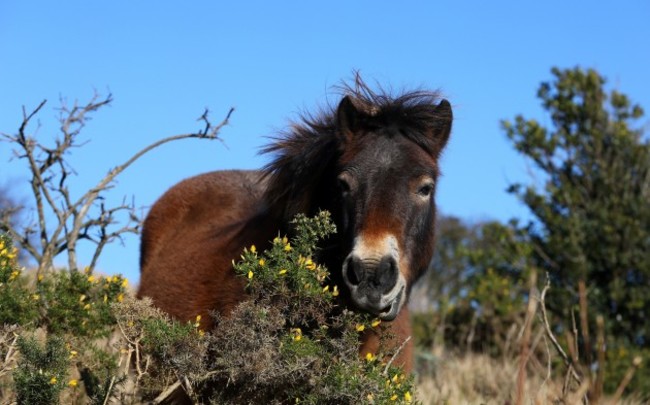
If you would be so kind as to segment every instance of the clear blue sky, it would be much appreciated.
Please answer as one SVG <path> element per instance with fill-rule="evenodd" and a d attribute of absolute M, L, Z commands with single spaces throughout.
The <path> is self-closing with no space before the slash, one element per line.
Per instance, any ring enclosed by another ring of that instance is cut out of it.
<path fill-rule="evenodd" d="M 646 1 L 600 2 L 572 1 L 359 1 L 186 1 L 5 1 L 0 2 L 0 131 L 14 133 L 21 120 L 21 105 L 33 108 L 43 99 L 48 99 L 37 136 L 43 143 L 56 135 L 56 108 L 60 96 L 85 102 L 95 91 L 114 94 L 114 103 L 97 114 L 81 136 L 90 142 L 69 157 L 78 174 L 70 184 L 79 191 L 94 184 L 109 170 L 146 145 L 162 137 L 199 129 L 195 120 L 207 106 L 217 121 L 232 106 L 236 108 L 230 125 L 222 131 L 223 143 L 188 140 L 164 146 L 145 157 L 119 178 L 118 186 L 109 192 L 109 202 L 134 197 L 137 206 L 149 207 L 168 187 L 188 176 L 216 169 L 261 167 L 268 159 L 257 155 L 258 148 L 300 111 L 338 100 L 331 88 L 358 68 L 369 82 L 376 81 L 386 86 L 440 88 L 453 105 L 456 118 L 451 140 L 442 162 L 444 176 L 437 191 L 440 211 L 472 220 L 525 217 L 527 211 L 504 190 L 511 181 L 530 181 L 526 163 L 512 149 L 499 126 L 499 120 L 521 113 L 548 123 L 534 94 L 540 81 L 550 79 L 550 67 L 593 67 L 608 78 L 610 88 L 618 88 L 650 111 L 650 3 Z M 106 250 L 98 268 L 137 279 L 139 239 L 132 237 Z M 29 198 L 24 161 L 10 161 L 10 145 L 0 142 L 0 185 L 8 184 L 17 198 Z"/>

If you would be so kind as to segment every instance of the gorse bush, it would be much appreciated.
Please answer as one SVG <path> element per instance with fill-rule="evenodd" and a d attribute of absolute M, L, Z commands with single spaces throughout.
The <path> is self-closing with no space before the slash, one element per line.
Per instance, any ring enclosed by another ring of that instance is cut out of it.
<path fill-rule="evenodd" d="M 250 354 L 252 364 L 235 359 L 217 358 L 230 372 L 223 375 L 224 381 L 241 385 L 236 388 L 237 403 L 250 401 L 253 395 L 261 400 L 270 398 L 279 403 L 288 399 L 310 404 L 325 403 L 402 403 L 412 401 L 413 381 L 388 362 L 394 353 L 367 354 L 364 358 L 359 359 L 359 336 L 364 330 L 383 327 L 378 319 L 346 310 L 337 305 L 338 288 L 329 284 L 329 273 L 325 267 L 314 262 L 313 255 L 317 241 L 336 231 L 327 212 L 322 212 L 313 219 L 300 215 L 293 222 L 296 236 L 291 239 L 276 237 L 268 251 L 259 253 L 253 245 L 244 251 L 241 262 L 235 264 L 235 271 L 248 280 L 247 290 L 252 300 L 238 308 L 232 318 L 222 320 L 214 335 L 216 345 L 244 344 L 238 348 Z M 255 372 L 260 362 L 253 360 L 258 357 L 273 359 L 264 363 L 264 373 Z M 238 329 L 243 337 L 238 339 L 231 334 Z M 264 334 L 264 344 L 260 345 L 257 337 Z M 276 387 L 283 387 L 279 394 Z M 222 395 L 221 401 L 228 398 Z"/>
<path fill-rule="evenodd" d="M 321 213 L 318 217 L 311 219 L 299 215 L 293 223 L 296 229 L 296 236 L 291 242 L 286 238 L 275 237 L 271 249 L 258 254 L 255 246 L 245 249 L 241 261 L 234 266 L 236 272 L 248 280 L 247 289 L 253 299 L 259 304 L 268 306 L 277 302 L 277 308 L 281 309 L 291 328 L 309 328 L 314 321 L 324 325 L 326 321 L 323 317 L 332 312 L 334 305 L 334 298 L 339 295 L 338 287 L 327 285 L 329 274 L 326 268 L 314 262 L 312 258 L 317 241 L 334 232 L 335 228 L 329 219 L 329 214 Z"/>
<path fill-rule="evenodd" d="M 110 304 L 122 301 L 126 293 L 127 280 L 120 276 L 101 277 L 85 272 L 63 270 L 47 272 L 41 275 L 28 272 L 18 266 L 16 261 L 17 253 L 10 238 L 3 234 L 0 238 L 0 324 L 2 335 L 0 342 L 0 399 L 15 400 L 20 404 L 45 404 L 58 403 L 62 393 L 66 393 L 66 402 L 85 403 L 84 396 L 92 403 L 105 382 L 114 376 L 118 358 L 112 348 L 100 342 L 98 338 L 105 338 L 115 331 L 116 321 Z M 86 395 L 79 394 L 83 384 Z"/>
<path fill-rule="evenodd" d="M 115 302 L 123 300 L 128 281 L 120 275 L 108 277 L 98 277 L 86 272 L 70 271 L 59 271 L 37 283 L 36 294 L 49 307 L 42 322 L 51 333 L 70 333 L 76 336 L 99 337 L 104 337 L 111 333 L 116 324 L 110 305 Z"/>
<path fill-rule="evenodd" d="M 0 321 L 4 324 L 18 324 L 22 325 L 32 323 L 37 319 L 38 315 L 37 309 L 38 305 L 32 294 L 27 287 L 27 280 L 23 275 L 24 270 L 19 268 L 16 263 L 17 250 L 13 245 L 12 241 L 6 234 L 0 234 Z"/>
<path fill-rule="evenodd" d="M 363 358 L 359 358 L 359 336 L 365 329 L 382 328 L 381 321 L 343 309 L 337 304 L 338 288 L 329 284 L 329 272 L 313 258 L 317 241 L 335 231 L 328 214 L 322 213 L 315 218 L 297 217 L 294 224 L 296 236 L 291 239 L 279 236 L 274 239 L 269 250 L 261 252 L 253 245 L 243 251 L 240 262 L 234 264 L 235 271 L 246 281 L 246 291 L 250 298 L 236 307 L 228 316 L 213 315 L 217 326 L 212 332 L 199 330 L 199 318 L 187 324 L 172 321 L 145 301 L 128 300 L 116 306 L 117 319 L 125 334 L 126 343 L 134 353 L 137 346 L 151 357 L 136 359 L 136 367 L 144 371 L 140 379 L 144 399 L 160 391 L 160 381 L 169 386 L 178 380 L 189 397 L 196 402 L 226 404 L 264 403 L 345 404 L 370 403 L 409 403 L 413 401 L 413 380 L 391 364 L 392 353 L 369 354 Z"/>
<path fill-rule="evenodd" d="M 66 387 L 68 370 L 68 351 L 62 338 L 49 335 L 43 347 L 34 337 L 25 338 L 21 336 L 17 341 L 18 349 L 21 354 L 22 358 L 14 372 L 13 377 L 15 382 L 17 402 L 23 404 L 46 405 L 59 403 L 60 392 Z"/>
<path fill-rule="evenodd" d="M 7 235 L 0 235 L 0 321 L 4 324 L 17 325 L 34 328 L 43 327 L 54 334 L 70 334 L 78 337 L 82 336 L 93 337 L 107 336 L 114 329 L 115 323 L 110 304 L 124 299 L 128 282 L 123 276 L 100 277 L 87 272 L 71 271 L 55 271 L 42 275 L 26 274 L 24 269 L 18 267 L 16 260 L 16 249 Z M 34 279 L 30 284 L 29 275 Z"/>

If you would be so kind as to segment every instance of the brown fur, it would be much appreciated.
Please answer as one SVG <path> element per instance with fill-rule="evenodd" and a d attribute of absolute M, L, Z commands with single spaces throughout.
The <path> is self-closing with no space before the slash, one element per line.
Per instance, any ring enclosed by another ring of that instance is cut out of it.
<path fill-rule="evenodd" d="M 350 256 L 355 238 L 362 234 L 368 241 L 381 240 L 382 235 L 395 235 L 400 253 L 396 268 L 406 281 L 406 298 L 412 285 L 426 269 L 433 251 L 435 210 L 432 191 L 429 204 L 426 196 L 419 197 L 421 178 L 437 179 L 438 174 L 437 159 L 448 138 L 451 126 L 451 110 L 446 100 L 437 104 L 436 93 L 414 92 L 395 97 L 372 91 L 357 78 L 356 88 L 345 87 L 346 96 L 338 107 L 297 125 L 264 151 L 275 153 L 275 159 L 262 171 L 221 171 L 204 174 L 185 180 L 172 188 L 155 203 L 144 223 L 141 250 L 141 280 L 138 297 L 150 296 L 156 305 L 180 320 L 192 320 L 200 314 L 203 329 L 212 327 L 210 312 L 214 310 L 226 315 L 245 298 L 243 281 L 234 274 L 231 263 L 245 247 L 253 244 L 263 249 L 278 232 L 291 232 L 288 222 L 298 213 L 313 214 L 322 209 L 330 210 L 340 232 L 321 249 L 318 259 L 330 268 L 332 283 L 339 285 L 344 306 L 356 307 L 341 274 L 345 262 L 351 263 Z M 385 323 L 394 337 L 393 345 L 399 347 L 411 333 L 409 315 L 405 304 L 393 320 Z M 362 338 L 361 354 L 376 351 L 381 337 L 374 332 L 367 332 Z M 403 346 L 397 362 L 411 370 L 412 341 Z M 381 267 L 369 267 L 362 276 L 372 277 Z M 341 178 L 349 180 L 351 190 L 341 191 Z M 363 261 L 364 266 L 375 266 L 379 258 Z M 355 176 L 341 177 L 349 172 Z"/>

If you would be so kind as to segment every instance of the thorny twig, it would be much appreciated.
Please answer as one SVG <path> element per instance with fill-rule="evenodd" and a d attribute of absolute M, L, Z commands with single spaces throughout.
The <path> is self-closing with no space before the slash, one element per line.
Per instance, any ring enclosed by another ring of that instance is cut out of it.
<path fill-rule="evenodd" d="M 135 358 L 134 362 L 135 368 L 137 374 L 135 378 L 133 389 L 133 395 L 134 395 L 139 385 L 140 381 L 148 372 L 151 359 L 149 355 L 146 356 L 146 360 L 143 371 L 142 364 L 142 357 L 140 351 L 140 342 L 143 338 L 142 334 L 134 338 L 131 338 L 124 328 L 120 320 L 117 320 L 117 324 L 120 331 L 128 346 L 126 357 L 124 374 L 128 374 L 130 369 L 132 356 L 135 354 Z"/>
<path fill-rule="evenodd" d="M 116 376 L 113 376 L 110 381 L 103 403 L 103 405 L 107 405 L 109 400 L 111 396 L 111 392 L 114 386 Z"/>
<path fill-rule="evenodd" d="M 412 336 L 408 336 L 402 343 L 387 363 L 384 369 L 383 374 L 387 376 L 388 374 L 388 370 L 399 354 L 410 340 L 411 340 Z"/>
<path fill-rule="evenodd" d="M 12 371 L 12 363 L 15 363 L 17 354 L 16 345 L 19 335 L 15 330 L 15 327 L 9 327 L 4 331 L 4 335 L 1 342 L 2 346 L 6 346 L 6 351 L 5 356 L 0 366 L 0 377 L 8 372 Z M 9 337 L 13 334 L 13 338 Z M 10 338 L 11 342 L 9 343 Z"/>

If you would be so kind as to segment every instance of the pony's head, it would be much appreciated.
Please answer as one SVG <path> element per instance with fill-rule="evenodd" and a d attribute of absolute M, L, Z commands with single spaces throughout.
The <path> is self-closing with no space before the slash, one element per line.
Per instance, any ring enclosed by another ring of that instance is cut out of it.
<path fill-rule="evenodd" d="M 412 285 L 426 269 L 433 253 L 435 210 L 434 195 L 439 174 L 438 159 L 451 131 L 452 113 L 450 104 L 435 93 L 420 91 L 405 93 L 397 97 L 373 92 L 358 79 L 355 88 L 348 88 L 337 108 L 301 126 L 296 125 L 284 140 L 266 149 L 281 153 L 267 169 L 271 176 L 268 194 L 270 205 L 281 206 L 286 219 L 298 212 L 311 214 L 317 209 L 327 209 L 333 213 L 338 230 L 337 268 L 332 268 L 332 260 L 328 260 L 333 278 L 347 287 L 346 295 L 353 305 L 384 320 L 393 320 L 406 302 Z"/>

